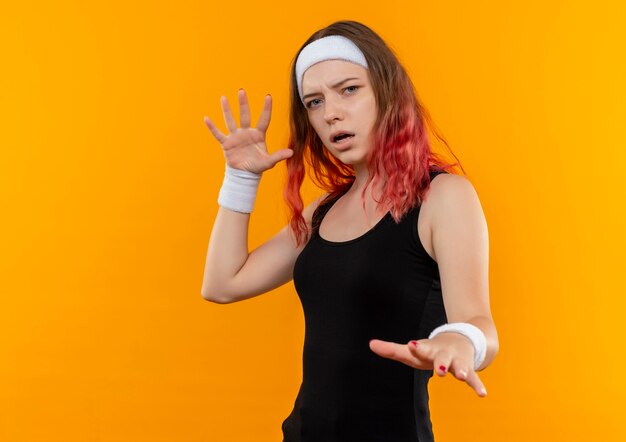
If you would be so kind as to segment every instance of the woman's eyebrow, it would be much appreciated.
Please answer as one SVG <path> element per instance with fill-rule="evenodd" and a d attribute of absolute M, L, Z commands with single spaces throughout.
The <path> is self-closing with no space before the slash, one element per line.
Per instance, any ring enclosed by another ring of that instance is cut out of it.
<path fill-rule="evenodd" d="M 338 87 L 345 83 L 346 82 L 352 80 L 358 80 L 360 79 L 355 77 L 351 77 L 340 81 L 332 86 L 333 89 Z M 313 95 L 315 95 L 318 93 L 310 93 L 303 96 L 303 100 Z"/>

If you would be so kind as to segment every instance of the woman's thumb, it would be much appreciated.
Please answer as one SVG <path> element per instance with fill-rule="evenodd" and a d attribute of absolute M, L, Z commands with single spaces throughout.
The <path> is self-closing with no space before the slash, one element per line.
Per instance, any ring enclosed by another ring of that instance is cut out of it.
<path fill-rule="evenodd" d="M 270 155 L 270 160 L 272 163 L 274 165 L 280 161 L 287 159 L 293 156 L 294 151 L 291 149 L 282 149 L 277 151 Z"/>

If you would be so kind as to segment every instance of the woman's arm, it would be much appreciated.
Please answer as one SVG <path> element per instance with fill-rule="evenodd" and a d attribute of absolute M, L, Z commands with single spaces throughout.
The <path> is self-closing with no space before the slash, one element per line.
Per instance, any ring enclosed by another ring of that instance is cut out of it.
<path fill-rule="evenodd" d="M 487 350 L 485 359 L 477 371 L 486 368 L 496 356 L 499 346 L 497 331 L 490 312 L 488 269 L 489 263 L 489 244 L 487 224 L 477 193 L 469 180 L 462 176 L 451 174 L 441 174 L 432 183 L 428 196 L 431 207 L 431 231 L 433 252 L 439 268 L 444 304 L 448 323 L 465 322 L 475 325 L 484 333 L 487 341 Z"/>
<path fill-rule="evenodd" d="M 211 234 L 207 255 L 201 293 L 203 298 L 209 301 L 225 304 L 241 301 L 267 292 L 283 285 L 292 279 L 295 262 L 306 243 L 296 246 L 294 236 L 288 223 L 270 239 L 248 254 L 248 234 L 249 214 L 236 213 L 224 208 L 220 207 Z M 302 215 L 310 233 L 313 214 L 318 205 L 329 194 L 325 193 L 304 208 Z"/>
<path fill-rule="evenodd" d="M 479 367 L 474 368 L 475 350 L 472 341 L 462 334 L 450 331 L 443 332 L 429 338 L 402 344 L 374 339 L 370 341 L 370 349 L 378 355 L 395 360 L 416 368 L 426 370 L 432 369 L 440 376 L 444 376 L 449 372 L 472 387 L 480 397 L 484 397 L 487 393 L 477 372 L 488 366 L 497 354 L 499 346 L 497 332 L 491 316 L 489 301 L 488 272 L 488 237 L 486 221 L 476 193 L 470 182 L 465 177 L 449 174 L 442 174 L 432 181 L 428 194 L 428 221 L 433 257 L 438 263 L 445 310 L 448 323 L 463 322 L 471 324 L 479 328 L 485 336 L 487 345 L 485 359 Z"/>
<path fill-rule="evenodd" d="M 229 303 L 253 297 L 271 290 L 289 281 L 292 277 L 293 266 L 302 246 L 296 248 L 295 239 L 291 238 L 289 225 L 285 227 L 272 238 L 249 254 L 248 249 L 248 230 L 250 214 L 254 205 L 258 180 L 255 175 L 274 167 L 276 163 L 293 155 L 292 149 L 283 149 L 270 154 L 264 141 L 271 117 L 272 102 L 270 94 L 266 95 L 263 110 L 256 127 L 250 127 L 251 119 L 247 96 L 242 88 L 238 93 L 241 127 L 238 127 L 225 95 L 220 98 L 224 118 L 229 131 L 227 137 L 218 129 L 210 118 L 205 116 L 205 123 L 222 148 L 226 162 L 226 175 L 218 200 L 219 207 L 209 242 L 201 292 L 204 299 L 218 303 Z M 303 210 L 303 216 L 308 224 L 318 201 Z"/>

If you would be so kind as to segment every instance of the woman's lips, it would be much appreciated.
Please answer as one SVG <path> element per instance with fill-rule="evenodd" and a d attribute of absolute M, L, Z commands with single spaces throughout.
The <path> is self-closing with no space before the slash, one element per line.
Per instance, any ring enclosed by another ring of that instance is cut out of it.
<path fill-rule="evenodd" d="M 356 136 L 353 135 L 349 137 L 346 137 L 337 141 L 333 141 L 332 144 L 337 150 L 344 150 L 348 148 L 352 145 L 354 137 Z"/>

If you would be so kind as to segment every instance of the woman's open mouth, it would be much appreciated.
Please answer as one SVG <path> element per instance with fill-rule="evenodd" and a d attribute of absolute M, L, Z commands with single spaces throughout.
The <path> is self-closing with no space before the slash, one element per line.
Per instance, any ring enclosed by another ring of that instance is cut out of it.
<path fill-rule="evenodd" d="M 346 147 L 350 144 L 355 135 L 350 133 L 340 133 L 332 139 L 332 143 L 337 146 Z"/>

